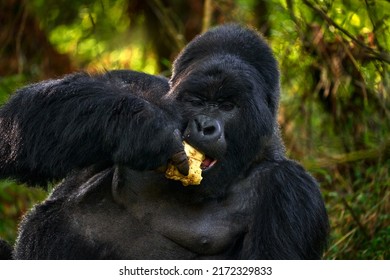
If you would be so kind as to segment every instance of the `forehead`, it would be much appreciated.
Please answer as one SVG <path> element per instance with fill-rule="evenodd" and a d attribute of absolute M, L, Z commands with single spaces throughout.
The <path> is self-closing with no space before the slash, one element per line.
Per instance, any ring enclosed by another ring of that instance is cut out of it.
<path fill-rule="evenodd" d="M 232 67 L 232 64 L 228 65 L 224 63 L 207 63 L 191 69 L 186 76 L 186 78 L 182 80 L 179 91 L 179 95 L 195 94 L 210 99 L 215 99 L 227 97 L 238 97 L 244 93 L 250 91 L 252 83 L 246 70 L 241 67 Z"/>

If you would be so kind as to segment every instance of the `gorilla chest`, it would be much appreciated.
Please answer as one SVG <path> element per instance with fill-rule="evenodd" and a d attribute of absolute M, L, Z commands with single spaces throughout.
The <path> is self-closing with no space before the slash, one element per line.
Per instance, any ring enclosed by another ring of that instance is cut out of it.
<path fill-rule="evenodd" d="M 233 213 L 222 203 L 215 202 L 203 205 L 193 205 L 189 204 L 185 205 L 177 202 L 173 203 L 169 200 L 165 201 L 160 201 L 158 204 L 150 203 L 150 207 L 144 208 L 145 203 L 134 206 L 134 214 L 139 222 L 146 222 L 145 226 L 170 241 L 198 255 L 216 255 L 224 252 L 234 245 L 235 241 L 244 234 L 247 224 L 248 219 L 239 213 Z"/>
<path fill-rule="evenodd" d="M 157 193 L 149 192 L 147 187 L 143 189 L 132 189 L 127 186 L 126 190 L 131 190 L 120 194 L 122 201 L 127 201 L 126 205 L 119 208 L 117 202 L 105 197 L 99 203 L 81 207 L 76 214 L 77 220 L 73 224 L 81 234 L 94 242 L 101 242 L 115 246 L 123 258 L 148 259 L 166 259 L 215 257 L 220 258 L 231 258 L 231 249 L 244 237 L 251 219 L 250 203 L 247 198 L 237 196 L 233 194 L 226 199 L 219 201 L 210 199 L 202 202 L 191 202 L 191 196 L 179 196 L 174 193 Z"/>
<path fill-rule="evenodd" d="M 94 242 L 110 244 L 120 251 L 120 255 L 127 259 L 176 259 L 181 258 L 185 259 L 212 256 L 223 258 L 244 234 L 247 228 L 248 218 L 238 213 L 233 213 L 222 205 L 205 205 L 199 206 L 182 204 L 168 200 L 155 201 L 143 199 L 134 203 L 126 209 L 114 208 L 110 207 L 110 211 L 101 211 L 109 208 L 104 206 L 100 209 L 84 209 L 77 213 L 77 224 L 73 223 L 81 234 Z"/>
<path fill-rule="evenodd" d="M 217 199 L 206 197 L 200 198 L 197 194 L 198 188 L 194 192 L 189 192 L 180 185 L 175 187 L 170 184 L 170 180 L 165 180 L 165 185 L 161 177 L 132 171 L 125 171 L 130 173 L 121 175 L 104 185 L 104 192 L 99 191 L 86 194 L 86 200 L 76 205 L 76 211 L 72 211 L 71 223 L 73 228 L 83 236 L 94 243 L 108 244 L 118 252 L 121 258 L 132 259 L 150 259 L 229 258 L 233 258 L 232 252 L 235 246 L 239 246 L 245 235 L 251 222 L 255 195 L 251 192 L 248 184 L 241 183 L 231 187 L 225 197 Z"/>

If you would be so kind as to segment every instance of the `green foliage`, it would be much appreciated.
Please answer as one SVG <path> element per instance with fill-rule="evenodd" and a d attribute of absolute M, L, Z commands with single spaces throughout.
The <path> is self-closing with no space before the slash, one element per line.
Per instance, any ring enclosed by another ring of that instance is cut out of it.
<path fill-rule="evenodd" d="M 324 258 L 331 259 L 388 259 L 390 255 L 390 216 L 390 194 L 389 153 L 388 146 L 390 135 L 389 63 L 379 55 L 377 51 L 389 52 L 389 17 L 382 11 L 390 9 L 390 4 L 383 1 L 351 1 L 317 1 L 294 1 L 295 6 L 289 6 L 282 1 L 274 1 L 275 7 L 270 18 L 272 27 L 271 41 L 279 61 L 282 74 L 282 85 L 283 93 L 280 119 L 289 155 L 294 158 L 301 159 L 319 181 L 325 198 L 331 222 L 331 234 L 330 247 Z M 367 49 L 358 44 L 355 39 L 360 41 Z M 312 8 L 322 10 L 325 15 Z"/>
<path fill-rule="evenodd" d="M 213 0 L 211 24 L 218 24 L 228 20 L 249 24 L 265 32 L 280 64 L 282 94 L 279 118 L 289 157 L 302 161 L 318 180 L 325 199 L 331 222 L 331 236 L 329 248 L 324 257 L 328 259 L 390 259 L 390 235 L 390 97 L 389 93 L 390 35 L 390 2 L 383 0 L 360 1 L 306 0 L 293 1 L 275 0 Z M 68 55 L 76 67 L 90 71 L 119 68 L 129 68 L 155 74 L 159 72 L 159 65 L 170 69 L 170 63 L 176 54 L 173 47 L 162 55 L 156 51 L 156 41 L 150 40 L 169 27 L 158 17 L 159 24 L 150 28 L 150 12 L 127 12 L 135 2 L 130 0 L 48 0 L 32 0 L 27 3 L 29 12 L 35 16 L 50 42 L 61 53 Z M 12 242 L 16 235 L 16 226 L 22 214 L 36 202 L 43 200 L 47 193 L 37 189 L 28 189 L 7 181 L 0 183 L 0 236 Z M 177 30 L 169 30 L 175 34 L 195 25 L 193 20 L 202 22 L 201 15 L 186 21 L 186 16 L 191 12 L 187 6 L 192 1 L 167 0 L 168 6 L 159 11 L 155 6 L 149 7 L 152 12 L 168 17 L 167 22 L 172 21 L 178 26 Z M 6 100 L 12 91 L 35 78 L 22 73 L 0 78 L 0 104 Z M 160 1 L 145 1 L 144 6 Z"/>
<path fill-rule="evenodd" d="M 22 217 L 32 206 L 41 201 L 47 196 L 46 192 L 40 189 L 29 189 L 24 186 L 18 185 L 13 182 L 7 181 L 0 181 L 0 237 L 3 238 L 11 243 L 14 243 L 17 232 L 18 223 L 20 222 Z"/>
<path fill-rule="evenodd" d="M 20 75 L 13 75 L 2 77 L 0 77 L 0 105 L 4 103 L 9 98 L 10 94 L 18 88 L 25 84 L 27 80 L 25 76 L 22 74 L 18 74 Z"/>
<path fill-rule="evenodd" d="M 326 188 L 323 192 L 327 202 L 329 215 L 331 220 L 332 230 L 330 247 L 325 257 L 331 259 L 390 259 L 389 245 L 390 239 L 389 225 L 390 215 L 390 193 L 387 188 L 390 186 L 390 175 L 389 171 L 390 159 L 383 164 L 374 164 L 367 168 L 367 164 L 363 161 L 355 164 L 353 168 L 354 173 L 350 174 L 338 172 L 327 178 L 330 182 L 323 183 L 323 187 Z M 329 184 L 337 187 L 332 190 L 325 186 Z"/>
<path fill-rule="evenodd" d="M 156 73 L 156 62 L 153 54 L 145 41 L 142 31 L 138 30 L 129 31 L 132 21 L 126 14 L 127 6 L 127 0 L 81 1 L 73 1 L 69 6 L 69 1 L 64 0 L 56 1 L 52 0 L 50 1 L 29 1 L 30 7 L 39 18 L 44 29 L 48 31 L 49 40 L 57 49 L 61 53 L 70 55 L 79 66 L 93 72 L 116 68 L 129 68 L 150 73 Z M 50 10 L 49 17 L 46 16 L 48 9 Z M 70 10 L 63 8 L 71 6 Z M 137 21 L 143 19 L 138 17 Z"/>

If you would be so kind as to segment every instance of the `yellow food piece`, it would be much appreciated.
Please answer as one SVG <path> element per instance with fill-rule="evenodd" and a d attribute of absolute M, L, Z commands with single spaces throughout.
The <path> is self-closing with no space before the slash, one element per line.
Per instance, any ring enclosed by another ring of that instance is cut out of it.
<path fill-rule="evenodd" d="M 168 167 L 165 173 L 166 178 L 176 180 L 180 180 L 184 186 L 193 185 L 199 185 L 202 179 L 201 172 L 202 174 L 201 165 L 202 161 L 205 159 L 205 155 L 200 152 L 190 145 L 184 141 L 183 143 L 185 152 L 188 158 L 189 164 L 189 172 L 187 176 L 185 176 L 179 172 L 175 166 L 171 164 L 168 164 Z"/>

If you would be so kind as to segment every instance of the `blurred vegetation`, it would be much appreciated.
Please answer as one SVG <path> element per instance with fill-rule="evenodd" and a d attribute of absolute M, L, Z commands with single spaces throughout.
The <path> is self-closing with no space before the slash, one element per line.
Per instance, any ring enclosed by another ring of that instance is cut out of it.
<path fill-rule="evenodd" d="M 318 180 L 325 199 L 331 222 L 331 239 L 325 259 L 390 259 L 390 99 L 389 91 L 390 35 L 390 3 L 385 0 L 259 0 L 184 0 L 5 0 L 0 2 L 0 103 L 5 102 L 13 91 L 25 84 L 79 70 L 101 72 L 107 69 L 125 68 L 169 76 L 171 63 L 182 47 L 196 35 L 212 26 L 232 21 L 255 26 L 268 39 L 279 61 L 282 74 L 282 96 L 279 119 L 289 156 L 302 162 Z M 46 197 L 46 191 L 18 185 L 9 181 L 0 181 L 0 236 L 14 243 L 16 236 L 17 224 L 26 210 Z"/>

